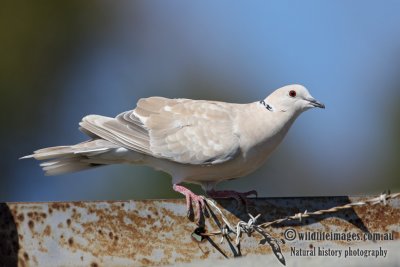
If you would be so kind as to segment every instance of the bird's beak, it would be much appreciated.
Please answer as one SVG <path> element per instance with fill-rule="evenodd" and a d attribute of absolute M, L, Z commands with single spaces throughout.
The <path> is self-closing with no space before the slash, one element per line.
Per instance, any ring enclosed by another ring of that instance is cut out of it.
<path fill-rule="evenodd" d="M 314 107 L 322 108 L 325 109 L 325 105 L 322 103 L 313 98 L 308 99 L 306 100 L 309 101 L 310 104 Z"/>

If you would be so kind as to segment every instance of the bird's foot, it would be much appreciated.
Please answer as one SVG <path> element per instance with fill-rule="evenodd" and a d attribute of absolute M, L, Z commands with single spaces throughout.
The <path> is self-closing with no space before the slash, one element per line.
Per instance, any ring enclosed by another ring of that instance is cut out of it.
<path fill-rule="evenodd" d="M 210 197 L 215 198 L 234 198 L 237 202 L 237 203 L 240 207 L 242 203 L 243 204 L 247 211 L 248 205 L 248 196 L 253 195 L 258 196 L 258 194 L 256 190 L 252 190 L 247 192 L 238 192 L 231 190 L 220 190 L 222 191 L 210 190 L 212 191 L 207 191 L 207 193 Z"/>
<path fill-rule="evenodd" d="M 202 213 L 205 207 L 204 197 L 194 194 L 193 192 L 186 188 L 182 186 L 175 184 L 173 186 L 174 191 L 178 192 L 182 194 L 186 197 L 186 202 L 188 217 L 190 217 L 191 212 L 193 209 L 192 203 L 194 202 L 196 208 L 195 211 L 197 219 L 197 222 L 200 223 Z"/>

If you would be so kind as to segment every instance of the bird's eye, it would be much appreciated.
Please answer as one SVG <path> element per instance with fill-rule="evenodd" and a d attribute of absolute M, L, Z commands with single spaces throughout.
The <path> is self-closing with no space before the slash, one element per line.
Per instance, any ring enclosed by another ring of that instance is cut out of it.
<path fill-rule="evenodd" d="M 296 95 L 296 91 L 292 90 L 289 92 L 289 96 L 291 97 L 295 97 Z"/>

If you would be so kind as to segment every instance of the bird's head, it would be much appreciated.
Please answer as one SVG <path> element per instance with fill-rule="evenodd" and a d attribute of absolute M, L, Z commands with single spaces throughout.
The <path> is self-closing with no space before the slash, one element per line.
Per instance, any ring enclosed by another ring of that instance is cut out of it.
<path fill-rule="evenodd" d="M 272 110 L 280 112 L 292 112 L 296 114 L 300 114 L 302 112 L 315 107 L 321 108 L 325 108 L 325 105 L 315 99 L 311 95 L 305 87 L 301 85 L 293 84 L 295 85 L 288 85 L 280 88 L 276 90 L 272 93 L 264 100 L 266 105 L 270 106 Z"/>

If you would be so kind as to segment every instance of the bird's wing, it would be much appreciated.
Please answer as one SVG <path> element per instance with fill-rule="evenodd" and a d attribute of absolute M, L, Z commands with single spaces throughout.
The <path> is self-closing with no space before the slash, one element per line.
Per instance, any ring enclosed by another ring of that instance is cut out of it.
<path fill-rule="evenodd" d="M 150 148 L 153 154 L 159 157 L 166 158 L 180 163 L 201 164 L 213 164 L 225 162 L 234 156 L 239 151 L 239 144 L 238 137 L 234 134 L 233 121 L 233 115 L 231 112 L 230 104 L 225 103 L 200 100 L 181 99 L 147 98 L 138 102 L 138 105 L 134 112 L 138 117 L 142 119 L 144 126 L 149 130 L 150 142 Z"/>
<path fill-rule="evenodd" d="M 129 112 L 126 112 L 119 115 L 115 118 L 113 118 L 97 115 L 89 115 L 84 117 L 80 123 L 81 131 L 86 133 L 89 132 L 91 136 L 99 137 L 120 146 L 142 153 L 152 155 L 149 146 L 149 138 L 148 131 L 144 128 L 142 124 L 136 117 L 137 121 L 129 118 Z"/>
<path fill-rule="evenodd" d="M 240 150 L 238 137 L 234 132 L 233 122 L 230 105 L 226 103 L 185 99 L 170 99 L 159 97 L 152 97 L 139 100 L 136 109 L 122 113 L 114 119 L 95 115 L 86 116 L 80 125 L 87 130 L 109 141 L 134 150 L 157 157 L 185 164 L 215 164 L 224 162 L 232 158 Z"/>

